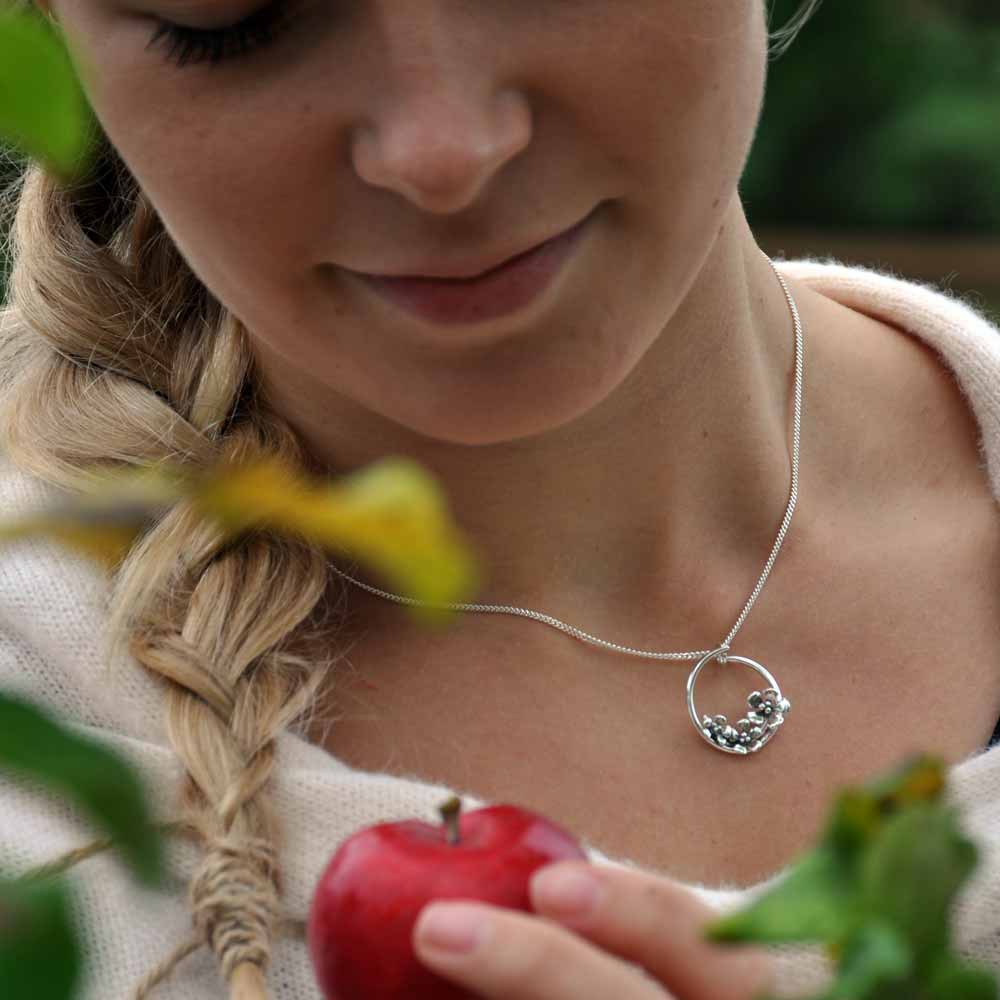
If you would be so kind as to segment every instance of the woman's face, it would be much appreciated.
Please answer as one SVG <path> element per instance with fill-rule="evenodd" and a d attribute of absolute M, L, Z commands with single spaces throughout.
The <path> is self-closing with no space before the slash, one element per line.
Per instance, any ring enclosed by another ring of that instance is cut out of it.
<path fill-rule="evenodd" d="M 148 44 L 163 19 L 203 30 L 233 24 L 265 6 L 263 0 L 59 0 L 51 6 L 64 29 L 98 118 L 196 274 L 250 329 L 265 376 L 288 407 L 331 419 L 366 414 L 444 442 L 471 444 L 510 440 L 561 425 L 595 406 L 622 382 L 678 309 L 725 224 L 742 211 L 736 191 L 757 126 L 764 91 L 767 37 L 762 0 L 289 0 L 267 44 L 221 61 L 171 62 L 168 38 Z M 577 223 L 597 209 L 557 283 L 527 309 L 497 320 L 458 327 L 422 321 L 373 295 L 346 270 L 414 275 L 426 263 L 501 260 Z"/>

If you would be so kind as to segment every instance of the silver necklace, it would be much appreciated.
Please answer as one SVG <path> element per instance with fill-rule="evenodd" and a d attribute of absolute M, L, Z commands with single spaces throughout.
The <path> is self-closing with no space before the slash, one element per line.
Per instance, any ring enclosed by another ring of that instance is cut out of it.
<path fill-rule="evenodd" d="M 764 586 L 788 530 L 798 498 L 798 476 L 803 370 L 803 341 L 801 320 L 794 300 L 786 283 L 769 257 L 764 254 L 780 282 L 793 315 L 796 343 L 795 406 L 790 495 L 783 521 L 764 569 L 738 619 L 722 643 L 714 649 L 680 653 L 644 651 L 603 640 L 542 613 L 518 607 L 476 604 L 434 604 L 396 595 L 364 583 L 333 567 L 334 571 L 358 587 L 396 603 L 479 613 L 494 613 L 516 615 L 537 620 L 584 642 L 640 658 L 667 660 L 698 660 L 687 680 L 687 703 L 690 717 L 698 733 L 713 747 L 727 753 L 746 755 L 758 751 L 767 744 L 782 724 L 792 705 L 783 695 L 776 680 L 762 664 L 750 658 L 731 654 L 730 645 Z M 711 661 L 740 663 L 755 670 L 767 684 L 766 689 L 753 691 L 747 698 L 748 713 L 731 726 L 724 715 L 698 715 L 694 700 L 695 683 L 702 669 Z"/>

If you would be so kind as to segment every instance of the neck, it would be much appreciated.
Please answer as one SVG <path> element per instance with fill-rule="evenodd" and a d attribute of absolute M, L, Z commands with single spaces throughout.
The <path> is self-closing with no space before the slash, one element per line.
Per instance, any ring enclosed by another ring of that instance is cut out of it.
<path fill-rule="evenodd" d="M 636 641 L 648 633 L 657 649 L 690 648 L 692 622 L 705 623 L 706 607 L 721 627 L 718 636 L 696 636 L 696 641 L 721 640 L 748 597 L 773 546 L 789 500 L 794 399 L 795 341 L 793 317 L 779 280 L 749 231 L 737 199 L 736 207 L 694 281 L 657 338 L 608 397 L 577 419 L 539 435 L 485 445 L 455 444 L 429 439 L 330 396 L 277 400 L 323 467 L 335 473 L 361 467 L 387 454 L 406 454 L 424 464 L 442 483 L 455 519 L 484 560 L 487 579 L 470 601 L 515 605 L 541 611 L 614 641 Z M 814 298 L 786 278 L 802 319 L 805 349 L 804 414 L 809 404 L 809 322 Z M 390 603 L 352 588 L 361 603 Z M 385 583 L 360 570 L 356 577 L 385 589 Z"/>

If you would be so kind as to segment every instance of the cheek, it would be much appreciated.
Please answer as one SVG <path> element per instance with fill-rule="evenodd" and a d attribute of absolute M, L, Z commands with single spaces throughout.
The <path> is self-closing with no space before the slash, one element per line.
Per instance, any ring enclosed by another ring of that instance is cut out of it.
<path fill-rule="evenodd" d="M 635 22 L 631 34 L 612 38 L 623 57 L 615 65 L 606 63 L 593 87 L 606 96 L 595 101 L 595 115 L 591 124 L 605 136 L 605 144 L 631 158 L 636 173 L 651 176 L 681 199 L 687 197 L 700 186 L 715 186 L 716 181 L 741 172 L 760 115 L 766 72 L 766 26 L 759 0 L 744 2 L 701 0 L 689 14 L 662 14 L 654 31 L 648 19 Z"/>
<path fill-rule="evenodd" d="M 103 123 L 108 136 L 156 209 L 171 237 L 195 274 L 224 302 L 232 307 L 246 300 L 249 293 L 273 297 L 295 271 L 318 261 L 307 239 L 316 232 L 315 214 L 310 225 L 309 186 L 301 182 L 299 131 L 288 108 L 283 115 L 245 102 L 237 113 L 211 115 L 202 107 L 173 103 L 171 110 L 159 115 L 137 114 L 131 105 L 107 104 Z M 316 190 L 311 190 L 311 202 L 315 210 Z"/>
<path fill-rule="evenodd" d="M 623 64 L 617 67 L 627 85 L 606 80 L 608 94 L 616 94 L 614 106 L 607 95 L 589 123 L 602 147 L 617 152 L 633 197 L 625 204 L 630 232 L 643 234 L 653 252 L 642 256 L 641 286 L 662 289 L 661 305 L 670 311 L 693 279 L 695 269 L 716 239 L 744 171 L 759 120 L 766 76 L 766 26 L 759 3 L 714 2 L 701 0 L 697 5 L 668 5 L 673 9 L 690 6 L 690 15 L 666 14 L 656 30 L 639 31 L 627 39 L 628 73 Z M 674 262 L 665 270 L 664 261 Z"/>
<path fill-rule="evenodd" d="M 86 92 L 104 132 L 154 205 L 173 241 L 198 277 L 225 303 L 237 303 L 246 298 L 248 287 L 279 286 L 282 269 L 306 259 L 305 236 L 309 233 L 305 186 L 296 183 L 305 124 L 298 119 L 295 99 L 284 88 L 264 87 L 212 88 L 201 74 L 171 69 L 157 50 L 143 51 L 153 31 L 148 19 L 110 18 L 82 13 L 67 30 L 67 40 Z"/>

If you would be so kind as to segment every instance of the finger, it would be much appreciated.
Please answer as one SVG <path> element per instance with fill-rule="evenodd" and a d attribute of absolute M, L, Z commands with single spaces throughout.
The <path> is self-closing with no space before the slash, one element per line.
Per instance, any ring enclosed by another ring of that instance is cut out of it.
<path fill-rule="evenodd" d="M 774 987 L 776 966 L 772 955 L 756 945 L 721 945 L 704 939 L 703 928 L 721 915 L 686 888 L 665 877 L 579 861 L 548 864 L 533 875 L 530 890 L 534 911 L 558 922 L 603 949 L 642 966 L 670 991 L 685 1000 L 749 1000 Z M 576 883 L 578 904 L 586 884 L 593 887 L 592 900 L 575 907 L 560 903 L 573 897 L 570 875 L 584 878 Z M 562 895 L 556 891 L 565 876 Z"/>
<path fill-rule="evenodd" d="M 436 903 L 423 907 L 414 926 L 413 945 L 418 958 L 434 971 L 481 997 L 508 1000 L 644 1000 L 670 1000 L 666 992 L 642 971 L 594 947 L 570 931 L 540 917 L 486 904 L 465 901 L 458 903 Z M 437 918 L 446 917 L 448 925 L 467 934 L 477 927 L 480 931 L 478 942 L 468 951 L 450 951 L 438 946 Z"/>

